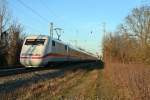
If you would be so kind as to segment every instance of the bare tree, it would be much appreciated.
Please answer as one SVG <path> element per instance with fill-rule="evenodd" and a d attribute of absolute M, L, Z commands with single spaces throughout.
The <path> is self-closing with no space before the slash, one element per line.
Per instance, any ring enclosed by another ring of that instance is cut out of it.
<path fill-rule="evenodd" d="M 126 24 L 128 29 L 127 29 L 129 33 L 130 33 L 134 36 L 138 37 L 140 41 L 141 45 L 141 47 L 142 47 L 146 46 L 148 41 L 150 38 L 150 6 L 143 6 L 139 8 L 135 8 L 133 9 L 131 14 L 126 17 Z"/>
<path fill-rule="evenodd" d="M 105 52 L 106 53 L 107 51 L 107 55 L 105 55 L 107 58 L 116 59 L 120 62 L 125 63 L 135 62 L 142 63 L 149 63 L 150 61 L 150 6 L 146 6 L 148 5 L 137 8 L 134 8 L 131 13 L 126 18 L 125 23 L 119 25 L 115 33 L 114 31 L 109 37 L 108 35 L 106 39 L 105 37 L 105 40 L 103 44 Z"/>
<path fill-rule="evenodd" d="M 7 35 L 8 35 L 7 30 L 9 25 L 8 22 L 9 24 L 9 19 L 10 19 L 7 7 L 7 1 L 5 0 L 0 0 L 0 65 L 1 65 L 5 64 L 6 60 L 5 57 L 6 53 L 6 49 L 8 44 L 7 40 L 9 39 L 6 39 Z"/>
<path fill-rule="evenodd" d="M 7 1 L 5 0 L 0 0 L 0 53 L 2 53 L 2 50 L 3 52 L 7 45 L 7 39 L 6 38 L 8 34 L 7 31 L 9 29 L 10 17 L 7 7 Z"/>
<path fill-rule="evenodd" d="M 13 21 L 10 19 L 10 15 L 8 9 L 7 1 L 5 0 L 0 0 L 0 65 L 9 65 L 16 64 L 16 63 L 18 60 L 19 53 L 21 48 L 22 42 L 20 38 L 20 35 L 22 31 L 22 26 L 17 21 Z"/>
<path fill-rule="evenodd" d="M 22 42 L 20 38 L 20 35 L 23 29 L 20 23 L 19 25 L 18 22 L 14 21 L 16 22 L 12 22 L 14 23 L 10 26 L 9 31 L 9 37 L 7 49 L 8 49 L 7 52 L 7 63 L 8 65 L 12 65 L 16 64 L 17 60 L 18 60 L 20 51 L 22 44 L 21 45 Z"/>

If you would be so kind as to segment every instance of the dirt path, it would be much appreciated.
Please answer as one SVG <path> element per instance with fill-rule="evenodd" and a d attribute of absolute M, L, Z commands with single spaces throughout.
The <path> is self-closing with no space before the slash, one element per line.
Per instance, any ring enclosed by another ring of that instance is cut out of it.
<path fill-rule="evenodd" d="M 70 75 L 65 77 L 65 79 L 61 79 L 59 80 L 64 80 L 56 83 L 60 85 L 55 86 L 58 87 L 54 90 L 52 95 L 47 95 L 48 93 L 45 95 L 43 97 L 48 100 L 50 98 L 54 100 L 62 99 L 71 100 L 85 100 L 90 99 L 88 100 L 102 99 L 106 99 L 111 100 L 112 98 L 116 99 L 118 95 L 116 90 L 115 90 L 110 82 L 104 78 L 104 71 L 101 69 L 95 69 L 88 71 L 83 70 L 79 70 L 74 73 L 73 72 L 70 78 Z"/>
<path fill-rule="evenodd" d="M 98 77 L 97 70 L 92 70 L 94 71 L 86 72 L 87 73 L 83 75 L 82 78 L 81 78 L 75 83 L 74 84 L 74 85 L 65 91 L 64 92 L 64 97 L 71 97 L 69 98 L 77 97 L 84 98 L 90 96 L 89 92 L 93 89 L 95 84 Z"/>

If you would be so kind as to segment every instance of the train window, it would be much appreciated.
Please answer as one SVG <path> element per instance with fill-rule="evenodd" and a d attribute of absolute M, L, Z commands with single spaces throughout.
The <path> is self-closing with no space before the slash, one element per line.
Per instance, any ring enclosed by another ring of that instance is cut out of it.
<path fill-rule="evenodd" d="M 25 43 L 25 45 L 44 45 L 45 39 L 27 39 Z"/>
<path fill-rule="evenodd" d="M 65 50 L 67 50 L 67 45 L 65 45 Z"/>
<path fill-rule="evenodd" d="M 55 41 L 52 41 L 52 46 L 55 46 Z"/>

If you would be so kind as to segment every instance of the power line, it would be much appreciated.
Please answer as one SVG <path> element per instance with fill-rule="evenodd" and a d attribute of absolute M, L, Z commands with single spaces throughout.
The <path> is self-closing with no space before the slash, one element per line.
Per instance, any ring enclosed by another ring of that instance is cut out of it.
<path fill-rule="evenodd" d="M 47 5 L 44 1 L 45 0 L 40 0 L 41 4 L 46 8 L 46 10 L 51 12 L 55 19 L 57 18 L 57 19 L 61 21 L 62 24 L 62 21 L 65 21 L 63 18 L 57 14 L 48 6 Z M 75 35 L 76 34 L 80 33 L 79 32 L 79 30 L 77 33 L 77 30 L 76 32 L 77 28 L 72 22 L 71 25 L 67 23 L 65 22 L 65 24 L 68 24 L 69 27 L 72 26 L 71 29 L 73 26 L 73 30 L 75 30 Z M 76 29 L 74 29 L 75 27 Z"/>
<path fill-rule="evenodd" d="M 40 31 L 36 28 L 27 24 L 25 24 L 23 23 L 22 25 L 31 29 L 39 33 L 41 33 L 41 31 Z M 14 6 L 10 8 L 12 9 L 14 8 L 19 9 L 18 6 L 14 5 L 12 5 Z M 25 13 L 21 13 L 25 16 L 27 15 Z M 31 17 L 32 17 L 32 16 L 31 15 Z M 34 20 L 35 20 L 35 19 L 34 18 Z M 39 23 L 39 22 L 38 21 L 38 23 Z"/>
<path fill-rule="evenodd" d="M 42 16 L 36 11 L 29 6 L 25 4 L 22 0 L 17 0 L 21 5 L 28 9 L 33 13 L 42 19 L 43 21 L 48 22 L 49 22 L 47 19 Z"/>
<path fill-rule="evenodd" d="M 42 19 L 43 21 L 48 22 L 50 21 L 48 20 L 44 17 L 41 15 L 36 11 L 34 9 L 27 5 L 21 0 L 17 0 L 21 5 L 28 9 L 33 13 Z M 45 4 L 43 2 L 44 7 L 48 9 L 50 7 L 45 6 Z M 71 23 L 74 28 L 75 28 L 75 25 L 72 23 Z M 54 14 L 55 17 L 57 15 L 53 12 L 51 12 Z M 62 19 L 60 16 L 59 19 L 61 18 Z M 58 19 L 58 16 L 57 17 Z M 69 26 L 70 26 L 70 25 L 69 24 Z"/>
<path fill-rule="evenodd" d="M 43 0 L 40 0 L 41 3 L 39 4 L 43 5 L 43 6 L 48 12 L 50 11 L 53 15 L 54 19 L 55 18 L 61 19 L 62 18 L 56 15 L 58 14 L 54 13 L 54 11 L 47 6 Z M 51 15 L 49 13 L 47 14 Z"/>
<path fill-rule="evenodd" d="M 25 26 L 39 33 L 43 33 L 41 31 L 29 25 L 25 24 L 24 23 Z"/>

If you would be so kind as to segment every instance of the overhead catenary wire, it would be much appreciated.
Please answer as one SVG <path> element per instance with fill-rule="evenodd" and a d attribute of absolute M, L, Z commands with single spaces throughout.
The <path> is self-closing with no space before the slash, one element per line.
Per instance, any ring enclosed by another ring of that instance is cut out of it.
<path fill-rule="evenodd" d="M 51 12 L 52 13 L 52 17 L 53 15 L 55 19 L 60 20 L 61 20 L 61 24 L 63 20 L 64 21 L 65 21 L 61 16 L 57 16 L 59 15 L 57 14 L 48 6 L 47 5 L 44 1 L 45 0 L 40 0 L 40 4 L 43 5 L 44 8 L 46 8 L 46 10 Z M 70 24 L 68 24 L 69 28 L 71 25 L 73 28 L 73 33 L 75 33 L 76 37 L 76 39 L 78 39 L 79 30 L 77 29 L 76 24 L 75 26 L 72 22 L 70 26 Z M 67 24 L 66 21 L 65 24 Z M 79 40 L 75 40 L 77 41 Z M 74 30 L 74 28 L 75 28 L 75 29 Z M 63 33 L 64 33 L 64 32 L 63 31 Z"/>
<path fill-rule="evenodd" d="M 61 21 L 62 22 L 63 21 L 63 18 L 61 16 L 58 16 L 49 6 L 47 6 L 47 4 L 44 1 L 44 0 L 40 0 L 40 3 L 45 8 L 45 10 L 47 10 L 47 12 L 50 12 L 50 13 L 48 13 L 50 15 L 53 16 L 55 21 Z M 60 33 L 64 33 L 64 29 L 61 28 L 58 28 L 58 27 L 54 28 L 55 31 L 54 31 L 56 33 L 57 37 L 59 39 L 61 35 Z M 58 32 L 59 29 L 59 32 Z M 60 30 L 62 30 L 60 31 Z M 51 14 L 50 13 L 51 13 Z M 51 24 L 51 23 L 50 23 Z M 61 32 L 62 31 L 62 32 Z M 50 33 L 51 33 L 51 32 Z M 59 34 L 58 34 L 59 33 Z"/>
<path fill-rule="evenodd" d="M 26 27 L 28 27 L 28 28 L 33 30 L 37 32 L 37 33 L 41 33 L 42 32 L 38 29 L 28 24 L 22 24 Z M 18 9 L 18 6 L 14 5 L 13 4 L 13 8 L 12 6 L 11 9 L 15 8 Z M 25 13 L 21 13 L 25 16 L 27 15 Z M 32 16 L 31 15 L 31 17 L 32 17 Z M 34 20 L 35 20 L 35 19 L 34 18 Z"/>
<path fill-rule="evenodd" d="M 42 19 L 43 21 L 48 22 L 50 21 L 41 15 L 36 11 L 29 6 L 25 4 L 22 0 L 17 0 L 21 5 L 28 9 L 33 13 Z"/>
<path fill-rule="evenodd" d="M 39 33 L 39 34 L 42 33 L 41 31 L 29 25 L 25 24 L 24 23 L 25 26 Z"/>
<path fill-rule="evenodd" d="M 52 14 L 47 13 L 52 16 L 56 19 L 57 18 L 59 20 L 63 19 L 60 17 L 49 7 L 47 5 L 44 1 L 45 0 L 39 0 L 41 5 L 49 12 Z"/>
<path fill-rule="evenodd" d="M 36 11 L 29 6 L 25 4 L 22 0 L 18 0 L 20 4 L 27 8 L 28 9 L 33 13 L 40 17 L 42 20 L 49 23 L 49 22 L 46 18 L 41 15 Z"/>
<path fill-rule="evenodd" d="M 50 11 L 56 20 L 57 19 L 57 20 L 61 20 L 61 23 L 62 23 L 62 21 L 65 21 L 63 18 L 63 17 L 60 16 L 57 14 L 49 6 L 47 6 L 47 4 L 44 2 L 44 0 L 39 0 L 41 5 L 43 5 L 43 7 L 45 7 L 47 11 Z M 76 25 L 73 24 L 73 23 L 70 22 L 71 23 L 71 25 L 69 23 L 68 26 L 70 27 L 71 26 L 73 27 L 75 34 L 78 34 L 79 32 L 78 29 L 76 28 Z M 67 24 L 66 21 L 65 24 Z M 75 29 L 74 28 L 75 28 Z M 77 31 L 76 30 L 77 30 Z M 78 32 L 77 32 L 78 31 Z"/>

